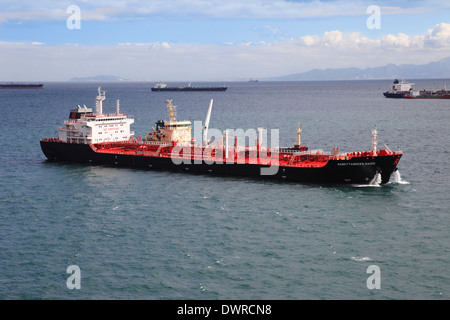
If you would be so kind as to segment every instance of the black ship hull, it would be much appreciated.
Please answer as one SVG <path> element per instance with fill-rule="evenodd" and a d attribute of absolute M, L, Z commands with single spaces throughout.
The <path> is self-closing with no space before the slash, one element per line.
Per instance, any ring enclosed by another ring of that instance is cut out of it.
<path fill-rule="evenodd" d="M 41 89 L 43 88 L 43 84 L 0 84 L 0 89 Z"/>
<path fill-rule="evenodd" d="M 388 92 L 384 92 L 383 95 L 387 98 L 404 98 L 405 94 L 406 93 L 398 93 Z"/>
<path fill-rule="evenodd" d="M 396 169 L 396 165 L 401 157 L 399 154 L 373 157 L 359 157 L 348 160 L 329 160 L 324 167 L 304 167 L 282 166 L 272 168 L 271 174 L 264 175 L 261 170 L 270 170 L 269 166 L 258 164 L 242 164 L 236 163 L 228 164 L 214 163 L 210 164 L 203 160 L 198 163 L 188 160 L 180 164 L 168 157 L 163 157 L 97 152 L 88 144 L 77 144 L 46 141 L 41 140 L 40 144 L 43 152 L 49 161 L 58 161 L 133 168 L 160 170 L 234 176 L 251 177 L 266 179 L 276 179 L 299 182 L 325 184 L 329 183 L 336 184 L 370 184 L 377 175 L 377 173 L 381 173 L 381 184 L 388 183 L 391 175 Z"/>
<path fill-rule="evenodd" d="M 209 92 L 214 91 L 226 91 L 228 87 L 170 87 L 158 88 L 154 87 L 150 89 L 153 91 L 160 92 L 190 92 L 195 91 L 193 92 L 205 91 Z"/>
<path fill-rule="evenodd" d="M 422 92 L 418 95 L 413 95 L 410 93 L 397 93 L 385 92 L 383 93 L 385 97 L 390 98 L 395 98 L 416 99 L 450 99 L 450 94 L 449 90 L 444 92 Z"/>

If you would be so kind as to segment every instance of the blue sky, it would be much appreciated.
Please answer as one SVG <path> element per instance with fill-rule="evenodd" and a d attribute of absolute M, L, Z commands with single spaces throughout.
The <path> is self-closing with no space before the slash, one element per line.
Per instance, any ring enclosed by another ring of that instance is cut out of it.
<path fill-rule="evenodd" d="M 399 1 L 301 0 L 295 1 L 269 0 L 183 0 L 125 1 L 121 0 L 79 1 L 18 1 L 0 0 L 0 81 L 64 81 L 74 77 L 83 77 L 101 74 L 112 74 L 135 80 L 237 80 L 252 77 L 268 77 L 307 71 L 313 68 L 372 67 L 393 63 L 426 63 L 450 56 L 450 1 Z M 72 15 L 66 11 L 71 4 L 80 7 L 81 29 L 67 29 L 66 20 Z M 366 23 L 370 15 L 366 10 L 371 4 L 380 7 L 380 29 L 369 29 Z"/>

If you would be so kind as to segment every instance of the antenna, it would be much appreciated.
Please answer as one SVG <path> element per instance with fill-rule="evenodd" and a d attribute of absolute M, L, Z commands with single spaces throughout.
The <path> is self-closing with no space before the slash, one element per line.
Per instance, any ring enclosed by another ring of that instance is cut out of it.
<path fill-rule="evenodd" d="M 119 115 L 120 113 L 120 103 L 119 98 L 116 103 L 116 114 Z"/>

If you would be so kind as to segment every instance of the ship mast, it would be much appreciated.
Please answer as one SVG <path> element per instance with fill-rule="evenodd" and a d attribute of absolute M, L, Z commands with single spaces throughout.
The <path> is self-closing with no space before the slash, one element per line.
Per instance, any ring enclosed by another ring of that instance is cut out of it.
<path fill-rule="evenodd" d="M 300 127 L 300 123 L 299 121 L 297 132 L 297 143 L 296 147 L 300 147 L 301 145 L 301 135 L 302 131 Z"/>
<path fill-rule="evenodd" d="M 169 121 L 172 122 L 176 121 L 176 107 L 172 105 L 172 100 L 167 100 L 166 103 L 168 103 L 167 108 L 167 112 L 169 117 Z"/>
<path fill-rule="evenodd" d="M 377 154 L 377 132 L 376 125 L 372 131 L 372 150 L 373 156 L 376 156 Z"/>
<path fill-rule="evenodd" d="M 102 101 L 106 99 L 105 95 L 105 91 L 101 91 L 101 87 L 98 87 L 98 96 L 96 98 L 96 114 L 98 115 L 102 115 Z"/>

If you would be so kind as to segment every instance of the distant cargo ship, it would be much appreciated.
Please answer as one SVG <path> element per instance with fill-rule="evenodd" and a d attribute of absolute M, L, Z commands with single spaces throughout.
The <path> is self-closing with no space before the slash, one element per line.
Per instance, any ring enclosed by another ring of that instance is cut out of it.
<path fill-rule="evenodd" d="M 174 87 L 168 87 L 166 83 L 159 82 L 150 90 L 155 91 L 170 91 L 181 92 L 202 91 L 226 91 L 227 87 L 223 86 L 219 87 L 207 87 L 191 86 L 191 83 L 188 84 L 188 86 Z"/>
<path fill-rule="evenodd" d="M 5 84 L 0 84 L 0 89 L 41 89 L 43 88 L 43 84 L 38 84 L 20 83 L 9 83 Z"/>
<path fill-rule="evenodd" d="M 421 90 L 415 89 L 411 86 L 416 85 L 413 83 L 405 82 L 404 80 L 400 81 L 396 79 L 393 84 L 394 84 L 391 90 L 383 93 L 385 97 L 390 98 L 420 99 L 450 99 L 450 90 L 445 89 L 439 90 Z"/>

